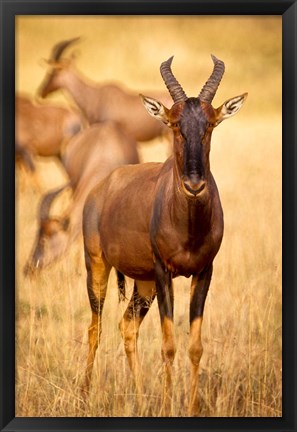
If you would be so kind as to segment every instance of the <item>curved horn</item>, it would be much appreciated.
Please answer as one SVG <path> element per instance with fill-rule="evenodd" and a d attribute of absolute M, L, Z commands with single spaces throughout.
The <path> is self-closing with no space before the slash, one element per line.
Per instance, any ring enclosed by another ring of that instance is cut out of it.
<path fill-rule="evenodd" d="M 67 183 L 67 184 L 53 191 L 46 194 L 42 199 L 40 205 L 39 211 L 39 215 L 40 221 L 43 221 L 47 219 L 50 211 L 51 206 L 55 198 L 65 189 L 70 186 L 70 183 Z"/>
<path fill-rule="evenodd" d="M 198 97 L 200 100 L 209 103 L 211 103 L 215 95 L 225 70 L 225 67 L 224 62 L 218 59 L 213 55 L 211 55 L 214 64 L 214 68 L 212 73 L 202 89 Z"/>
<path fill-rule="evenodd" d="M 80 39 L 80 37 L 76 37 L 68 40 L 62 41 L 58 43 L 53 47 L 50 58 L 51 60 L 58 61 L 66 48 L 76 42 Z"/>
<path fill-rule="evenodd" d="M 174 76 L 171 70 L 171 64 L 173 59 L 173 55 L 172 57 L 162 63 L 160 67 L 160 71 L 163 79 L 167 87 L 172 98 L 175 103 L 177 102 L 184 101 L 188 99 L 180 84 L 178 82 Z"/>

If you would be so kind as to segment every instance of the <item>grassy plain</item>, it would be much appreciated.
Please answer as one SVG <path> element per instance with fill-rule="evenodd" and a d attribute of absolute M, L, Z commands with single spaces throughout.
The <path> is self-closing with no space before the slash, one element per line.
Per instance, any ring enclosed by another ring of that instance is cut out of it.
<path fill-rule="evenodd" d="M 201 416 L 226 417 L 277 417 L 282 415 L 282 381 L 281 224 L 281 20 L 277 17 L 212 17 L 36 17 L 18 17 L 17 22 L 16 49 L 16 89 L 33 95 L 46 72 L 38 62 L 47 57 L 53 44 L 60 40 L 81 35 L 83 41 L 75 48 L 77 68 L 86 76 L 96 81 L 118 80 L 136 91 L 165 88 L 158 71 L 160 63 L 174 54 L 173 70 L 188 95 L 197 95 L 212 69 L 211 52 L 226 62 L 226 72 L 214 101 L 214 106 L 218 106 L 229 98 L 247 91 L 249 95 L 245 106 L 237 116 L 221 124 L 214 132 L 212 141 L 211 166 L 219 188 L 225 216 L 225 233 L 221 249 L 215 260 L 213 279 L 206 303 L 202 336 L 204 348 L 200 377 Z M 87 350 L 87 328 L 90 321 L 82 243 L 79 238 L 65 258 L 45 271 L 35 280 L 24 279 L 22 270 L 32 247 L 37 227 L 37 210 L 40 196 L 23 172 L 17 171 L 16 235 L 16 416 L 159 416 L 161 394 L 161 339 L 157 303 L 153 305 L 140 330 L 139 347 L 145 380 L 145 403 L 140 412 L 134 410 L 135 393 L 118 328 L 126 303 L 118 303 L 115 276 L 111 276 L 103 317 L 102 341 L 97 356 L 89 405 L 81 405 L 79 387 L 85 366 Z M 174 416 L 186 416 L 189 390 L 189 360 L 186 353 L 189 329 L 189 279 L 179 278 L 174 281 L 175 293 L 175 331 L 177 347 L 174 378 Z M 53 162 L 39 160 L 38 165 L 42 192 L 64 182 L 65 176 Z M 139 146 L 142 161 L 163 160 L 167 157 L 168 147 L 156 140 Z M 65 104 L 71 101 L 60 93 L 51 100 Z"/>

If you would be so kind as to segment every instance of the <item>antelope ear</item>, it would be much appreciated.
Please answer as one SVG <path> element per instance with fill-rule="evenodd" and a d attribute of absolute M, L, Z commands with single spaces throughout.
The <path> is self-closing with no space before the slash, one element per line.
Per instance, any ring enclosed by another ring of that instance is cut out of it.
<path fill-rule="evenodd" d="M 232 98 L 227 100 L 223 105 L 216 109 L 216 126 L 224 120 L 234 115 L 240 110 L 244 103 L 248 95 L 248 93 L 244 93 L 244 94 Z"/>
<path fill-rule="evenodd" d="M 159 120 L 160 120 L 167 125 L 170 125 L 170 123 L 167 115 L 169 110 L 161 103 L 155 99 L 148 97 L 144 96 L 140 94 L 141 97 L 143 102 L 144 106 L 149 114 L 153 117 Z"/>

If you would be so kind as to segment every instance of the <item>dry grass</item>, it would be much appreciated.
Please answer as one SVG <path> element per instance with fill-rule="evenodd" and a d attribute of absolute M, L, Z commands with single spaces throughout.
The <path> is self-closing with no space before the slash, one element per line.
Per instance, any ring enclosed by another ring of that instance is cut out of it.
<path fill-rule="evenodd" d="M 274 417 L 282 415 L 282 395 L 281 356 L 282 351 L 281 264 L 281 26 L 279 18 L 244 17 L 164 18 L 63 18 L 63 22 L 52 18 L 24 17 L 18 19 L 17 48 L 17 89 L 33 94 L 45 73 L 37 64 L 39 59 L 47 56 L 53 43 L 63 38 L 77 35 L 77 29 L 85 38 L 77 60 L 78 68 L 94 80 L 117 79 L 136 89 L 163 88 L 158 72 L 160 62 L 175 53 L 174 71 L 188 94 L 197 94 L 211 68 L 210 51 L 226 61 L 227 71 L 217 95 L 218 105 L 228 98 L 248 90 L 249 96 L 246 105 L 238 116 L 224 123 L 214 132 L 211 159 L 212 171 L 219 187 L 225 216 L 225 234 L 221 249 L 215 261 L 213 279 L 206 303 L 203 330 L 204 353 L 202 358 L 200 380 L 201 416 L 247 416 Z M 66 258 L 45 271 L 35 280 L 24 279 L 22 269 L 32 246 L 36 228 L 36 213 L 40 195 L 32 189 L 30 181 L 22 172 L 17 175 L 17 267 L 16 416 L 158 416 L 160 407 L 161 341 L 157 304 L 153 305 L 140 330 L 139 346 L 145 379 L 145 403 L 140 411 L 134 411 L 135 393 L 118 329 L 118 324 L 126 303 L 118 304 L 115 277 L 112 273 L 104 311 L 102 340 L 97 356 L 89 405 L 81 405 L 79 389 L 85 365 L 87 349 L 87 329 L 90 319 L 81 238 L 73 247 Z M 177 348 L 174 382 L 174 416 L 185 416 L 188 399 L 189 381 L 189 361 L 186 354 L 188 338 L 189 279 L 179 278 L 174 281 L 175 293 L 175 324 Z M 44 191 L 65 180 L 55 163 L 39 161 L 38 167 L 41 177 L 41 187 Z M 143 160 L 164 160 L 167 150 L 162 143 L 156 142 L 139 147 Z M 120 41 L 122 50 L 115 51 Z M 64 101 L 61 95 L 56 100 Z"/>

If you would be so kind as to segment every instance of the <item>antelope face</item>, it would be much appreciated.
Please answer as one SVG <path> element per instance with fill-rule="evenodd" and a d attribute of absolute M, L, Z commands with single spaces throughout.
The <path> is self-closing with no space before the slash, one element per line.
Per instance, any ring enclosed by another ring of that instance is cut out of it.
<path fill-rule="evenodd" d="M 201 91 L 198 97 L 188 98 L 180 85 L 172 73 L 171 66 L 172 58 L 161 64 L 161 73 L 165 83 L 175 103 L 170 110 L 155 99 L 142 96 L 144 104 L 149 114 L 165 123 L 173 130 L 174 136 L 174 145 L 175 165 L 177 169 L 182 191 L 189 197 L 194 198 L 198 197 L 206 188 L 208 178 L 210 174 L 210 168 L 209 159 L 211 136 L 214 127 L 224 120 L 232 116 L 238 112 L 247 97 L 247 93 L 228 100 L 223 105 L 216 109 L 212 107 L 211 102 L 214 97 L 224 72 L 224 63 L 213 56 L 214 70 Z"/>
<path fill-rule="evenodd" d="M 54 68 L 53 67 L 52 71 L 49 71 L 46 76 L 44 80 L 41 84 L 38 90 L 38 95 L 43 98 L 45 98 L 51 93 L 52 93 L 60 88 L 61 88 L 61 86 L 59 82 L 59 79 L 60 71 Z"/>
<path fill-rule="evenodd" d="M 202 104 L 198 98 L 189 98 L 185 101 L 174 105 L 172 109 L 168 112 L 168 118 L 174 133 L 174 149 L 176 164 L 183 192 L 188 196 L 194 198 L 200 194 L 205 190 L 206 182 L 210 171 L 209 160 L 210 144 L 212 128 L 210 121 L 210 114 L 205 112 Z M 211 114 L 213 110 L 208 110 Z M 177 118 L 176 113 L 179 113 Z"/>
<path fill-rule="evenodd" d="M 49 218 L 42 221 L 40 227 L 31 256 L 28 261 L 24 269 L 25 276 L 32 276 L 50 264 L 63 254 L 66 249 L 69 236 L 68 233 L 68 225 L 69 221 L 67 219 Z"/>
<path fill-rule="evenodd" d="M 70 65 L 70 62 L 65 60 L 57 62 L 54 62 L 50 60 L 48 61 L 49 69 L 44 79 L 40 85 L 38 89 L 37 94 L 44 99 L 50 94 L 64 87 L 65 82 L 67 82 L 67 78 Z"/>

